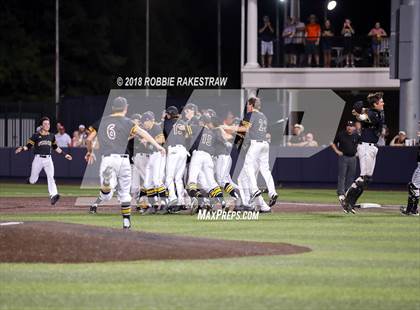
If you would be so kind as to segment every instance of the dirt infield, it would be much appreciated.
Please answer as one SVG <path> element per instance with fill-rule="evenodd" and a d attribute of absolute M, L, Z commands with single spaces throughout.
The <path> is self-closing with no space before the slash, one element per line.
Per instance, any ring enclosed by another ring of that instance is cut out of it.
<path fill-rule="evenodd" d="M 55 207 L 49 205 L 49 199 L 41 197 L 31 198 L 26 197 L 18 198 L 14 197 L 8 198 L 1 197 L 0 200 L 0 213 L 56 213 L 79 212 L 87 212 L 89 204 L 81 205 L 76 205 L 76 198 L 72 197 L 62 197 Z M 274 212 L 325 212 L 342 211 L 339 207 L 334 205 L 322 204 L 289 203 L 288 203 L 278 203 L 273 209 Z M 120 211 L 116 202 L 115 205 L 99 206 L 99 212 L 104 213 L 119 213 Z M 89 198 L 84 200 L 89 201 Z"/>
<path fill-rule="evenodd" d="M 249 256 L 280 255 L 295 254 L 309 252 L 310 248 L 281 243 L 235 241 L 200 238 L 131 231 L 83 225 L 54 222 L 25 222 L 20 224 L 6 225 L 0 225 L 0 262 L 13 262 L 72 263 L 147 260 L 192 259 L 208 259 Z"/>

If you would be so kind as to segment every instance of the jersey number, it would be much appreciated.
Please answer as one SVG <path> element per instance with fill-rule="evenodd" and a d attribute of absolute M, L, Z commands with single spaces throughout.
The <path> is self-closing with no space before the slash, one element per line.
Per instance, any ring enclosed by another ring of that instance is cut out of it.
<path fill-rule="evenodd" d="M 201 144 L 206 144 L 204 145 L 211 146 L 212 144 L 212 136 L 208 134 L 203 134 L 201 138 Z"/>
<path fill-rule="evenodd" d="M 267 128 L 267 121 L 262 119 L 259 119 L 259 126 L 258 130 L 262 132 L 266 132 Z"/>
<path fill-rule="evenodd" d="M 115 140 L 116 137 L 115 124 L 114 125 L 113 123 L 108 125 L 106 130 L 107 136 L 110 140 Z"/>

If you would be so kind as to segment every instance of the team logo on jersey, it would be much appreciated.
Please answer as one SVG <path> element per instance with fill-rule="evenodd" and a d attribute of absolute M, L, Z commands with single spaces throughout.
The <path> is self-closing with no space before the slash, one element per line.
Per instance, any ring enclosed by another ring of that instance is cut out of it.
<path fill-rule="evenodd" d="M 107 136 L 110 140 L 115 140 L 116 136 L 115 128 L 115 124 L 112 123 L 108 125 L 106 130 Z"/>
<path fill-rule="evenodd" d="M 38 142 L 38 146 L 51 146 L 51 141 L 45 140 L 40 141 Z"/>

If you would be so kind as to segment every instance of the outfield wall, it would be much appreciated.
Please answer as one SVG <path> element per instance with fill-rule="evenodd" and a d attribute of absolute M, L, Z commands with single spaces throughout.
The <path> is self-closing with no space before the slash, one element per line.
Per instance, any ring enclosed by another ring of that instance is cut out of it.
<path fill-rule="evenodd" d="M 273 176 L 276 183 L 313 184 L 332 184 L 336 183 L 337 177 L 337 156 L 329 147 L 309 158 L 277 158 L 273 168 Z M 380 147 L 377 158 L 377 163 L 374 175 L 374 183 L 378 184 L 399 186 L 408 183 L 417 164 L 416 159 L 417 147 Z M 30 169 L 33 156 L 32 152 L 25 152 L 15 155 L 13 148 L 0 148 L 0 178 L 19 178 L 28 177 L 30 173 Z M 81 179 L 84 173 L 86 165 L 84 158 L 87 149 L 80 148 L 64 149 L 73 156 L 73 161 L 68 161 L 58 154 L 53 155 L 55 170 L 55 177 L 69 179 Z M 272 146 L 270 152 L 273 159 L 280 150 Z M 43 171 L 41 177 L 45 176 Z"/>

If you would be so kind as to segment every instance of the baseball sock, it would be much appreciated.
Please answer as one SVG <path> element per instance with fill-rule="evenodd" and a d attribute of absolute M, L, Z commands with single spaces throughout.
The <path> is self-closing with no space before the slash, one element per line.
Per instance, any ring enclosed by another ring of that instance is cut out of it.
<path fill-rule="evenodd" d="M 226 192 L 232 197 L 236 199 L 240 198 L 239 197 L 239 193 L 238 189 L 235 188 L 232 184 L 228 183 L 226 183 L 224 188 L 225 192 Z"/>
<path fill-rule="evenodd" d="M 129 203 L 125 203 L 121 204 L 121 213 L 123 217 L 124 218 L 128 218 L 130 221 L 131 211 L 131 207 Z"/>

